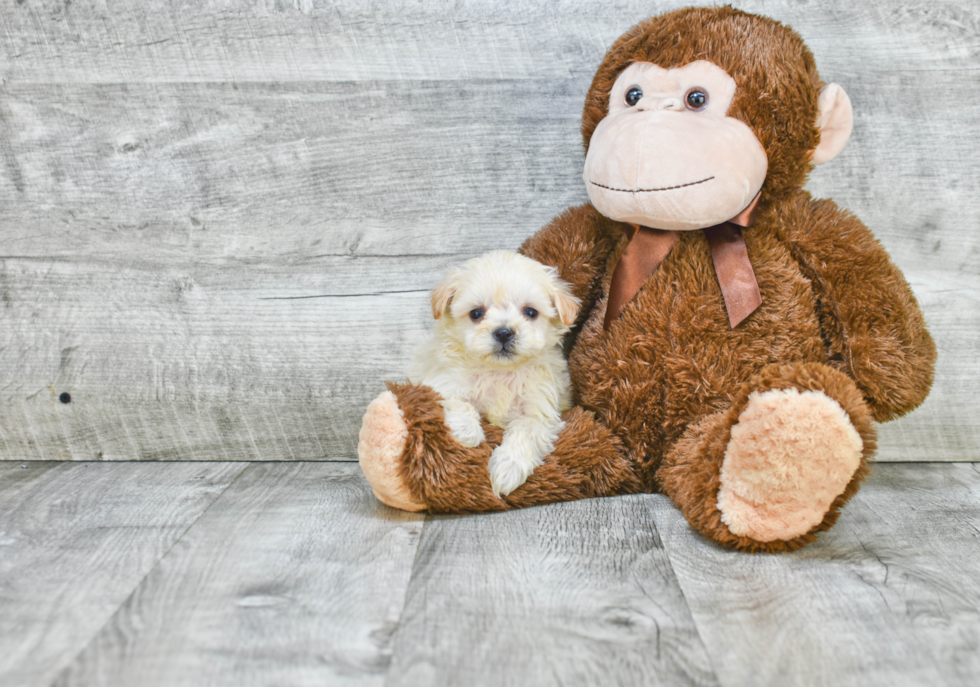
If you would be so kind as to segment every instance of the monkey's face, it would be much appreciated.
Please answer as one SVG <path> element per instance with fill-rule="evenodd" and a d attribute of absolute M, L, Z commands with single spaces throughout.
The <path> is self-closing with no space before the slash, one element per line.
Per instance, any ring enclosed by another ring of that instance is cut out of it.
<path fill-rule="evenodd" d="M 708 227 L 729 220 L 744 209 L 762 188 L 768 168 L 767 153 L 751 129 L 744 123 L 726 115 L 736 93 L 736 81 L 722 69 L 702 59 L 679 68 L 665 69 L 648 62 L 633 63 L 619 75 L 610 93 L 608 115 L 597 125 L 590 142 L 583 175 L 590 199 L 598 211 L 611 219 L 659 229 L 690 230 Z"/>

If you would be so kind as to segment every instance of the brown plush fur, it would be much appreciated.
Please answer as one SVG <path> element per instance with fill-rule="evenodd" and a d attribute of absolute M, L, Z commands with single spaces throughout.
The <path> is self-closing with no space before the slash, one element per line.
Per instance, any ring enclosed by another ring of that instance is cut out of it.
<path fill-rule="evenodd" d="M 466 450 L 450 436 L 434 393 L 423 387 L 391 385 L 409 428 L 403 476 L 415 497 L 436 512 L 487 511 L 593 496 L 663 489 L 698 531 L 725 545 L 748 551 L 786 551 L 801 547 L 835 522 L 841 506 L 857 491 L 875 447 L 873 420 L 884 421 L 908 412 L 924 400 L 931 385 L 936 351 L 907 282 L 865 225 L 830 201 L 813 201 L 803 188 L 819 133 L 815 125 L 820 81 L 812 56 L 798 35 L 775 21 L 726 8 L 680 10 L 638 24 L 613 45 L 596 74 L 584 109 L 582 130 L 586 143 L 606 111 L 609 91 L 619 72 L 633 61 L 649 61 L 666 68 L 704 59 L 724 68 L 735 79 L 738 89 L 729 113 L 751 127 L 767 151 L 769 167 L 755 224 L 743 233 L 763 298 L 763 305 L 737 327 L 731 329 L 707 243 L 701 231 L 683 232 L 680 241 L 606 332 L 602 325 L 611 274 L 627 242 L 623 226 L 598 214 L 591 204 L 568 210 L 524 244 L 522 253 L 555 267 L 584 303 L 569 346 L 569 365 L 577 403 L 583 408 L 572 412 L 552 457 L 504 502 L 491 493 L 486 463 L 501 431 L 487 425 L 488 443 Z M 821 391 L 841 405 L 864 442 L 860 467 L 819 525 L 791 541 L 761 542 L 733 535 L 722 521 L 717 504 L 721 465 L 731 432 L 751 392 L 790 388 Z"/>

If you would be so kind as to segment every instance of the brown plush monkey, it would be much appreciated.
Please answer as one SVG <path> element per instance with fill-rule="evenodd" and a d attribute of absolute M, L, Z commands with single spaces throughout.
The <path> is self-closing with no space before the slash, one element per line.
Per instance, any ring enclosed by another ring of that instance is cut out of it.
<path fill-rule="evenodd" d="M 487 443 L 465 449 L 449 434 L 437 396 L 427 387 L 395 383 L 368 407 L 360 435 L 359 461 L 379 500 L 398 508 L 436 512 L 492 511 L 572 499 L 646 491 L 665 492 L 697 530 L 720 543 L 746 551 L 784 551 L 801 547 L 835 522 L 841 506 L 857 491 L 875 447 L 874 424 L 904 415 L 924 401 L 932 382 L 936 351 L 907 282 L 863 223 L 828 200 L 813 200 L 803 188 L 808 170 L 837 156 L 851 134 L 851 102 L 839 85 L 820 82 L 812 55 L 795 32 L 773 20 L 727 8 L 680 10 L 640 23 L 615 42 L 600 66 L 587 96 L 582 126 L 587 152 L 584 177 L 592 204 L 567 210 L 525 243 L 521 252 L 557 269 L 584 303 L 568 358 L 576 402 L 553 452 L 523 485 L 501 500 L 492 493 L 486 464 L 501 430 L 486 425 Z"/>

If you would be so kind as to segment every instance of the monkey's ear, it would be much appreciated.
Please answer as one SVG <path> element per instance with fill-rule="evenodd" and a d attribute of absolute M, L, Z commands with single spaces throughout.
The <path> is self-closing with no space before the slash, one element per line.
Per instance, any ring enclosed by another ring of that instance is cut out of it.
<path fill-rule="evenodd" d="M 554 290 L 552 294 L 554 306 L 563 324 L 569 326 L 575 323 L 580 307 L 580 300 L 573 295 L 568 284 L 556 278 Z"/>
<path fill-rule="evenodd" d="M 441 319 L 445 311 L 453 297 L 458 286 L 458 275 L 453 271 L 446 279 L 435 287 L 431 294 L 431 304 L 433 317 L 437 320 Z"/>
<path fill-rule="evenodd" d="M 850 137 L 853 127 L 853 111 L 849 97 L 841 86 L 834 82 L 825 86 L 820 93 L 818 101 L 818 114 L 816 125 L 820 132 L 820 143 L 812 152 L 812 162 L 817 165 L 825 163 L 833 159 L 842 151 Z"/>

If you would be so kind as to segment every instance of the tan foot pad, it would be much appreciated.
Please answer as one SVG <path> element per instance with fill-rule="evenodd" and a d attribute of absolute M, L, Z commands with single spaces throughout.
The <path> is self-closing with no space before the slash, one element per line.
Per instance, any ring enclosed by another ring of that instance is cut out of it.
<path fill-rule="evenodd" d="M 747 405 L 732 429 L 721 470 L 717 502 L 722 520 L 733 534 L 744 536 L 763 542 L 792 539 L 807 532 L 822 521 L 836 497 L 842 493 L 859 466 L 863 443 L 847 414 L 837 402 L 820 391 L 802 391 L 790 389 L 751 394 Z"/>
<path fill-rule="evenodd" d="M 386 505 L 406 511 L 416 512 L 425 509 L 425 505 L 414 501 L 401 476 L 400 466 L 408 435 L 408 430 L 394 394 L 386 390 L 369 405 L 365 413 L 359 435 L 358 454 L 360 465 L 377 498 Z"/>

